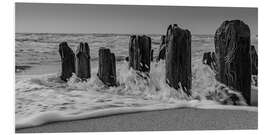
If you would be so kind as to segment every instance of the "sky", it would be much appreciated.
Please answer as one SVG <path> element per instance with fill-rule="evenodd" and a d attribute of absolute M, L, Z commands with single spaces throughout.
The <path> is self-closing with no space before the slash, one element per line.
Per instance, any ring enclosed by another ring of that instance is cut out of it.
<path fill-rule="evenodd" d="M 192 34 L 214 34 L 217 28 L 220 26 L 223 21 L 228 20 L 240 19 L 249 25 L 252 35 L 257 35 L 258 31 L 258 8 L 243 8 L 221 7 L 192 7 L 170 6 L 150 6 L 106 5 L 76 4 L 59 4 L 37 3 L 15 3 L 15 29 L 16 33 L 21 33 L 25 32 L 30 33 L 111 33 L 134 34 L 165 34 L 169 24 L 177 24 L 182 28 L 190 30 Z"/>

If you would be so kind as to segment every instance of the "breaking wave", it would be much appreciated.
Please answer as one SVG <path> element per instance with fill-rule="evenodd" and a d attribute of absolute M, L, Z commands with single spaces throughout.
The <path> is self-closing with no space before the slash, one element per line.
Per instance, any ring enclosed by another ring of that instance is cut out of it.
<path fill-rule="evenodd" d="M 117 80 L 119 85 L 116 87 L 107 87 L 97 78 L 97 68 L 92 69 L 92 78 L 82 83 L 78 77 L 74 74 L 67 83 L 61 81 L 58 73 L 42 75 L 20 76 L 16 79 L 16 129 L 37 126 L 48 122 L 81 119 L 117 114 L 134 112 L 158 110 L 187 107 L 191 108 L 214 109 L 229 109 L 238 110 L 257 111 L 257 107 L 251 107 L 247 106 L 245 101 L 241 94 L 229 88 L 215 80 L 215 74 L 208 66 L 201 64 L 201 60 L 192 60 L 192 96 L 190 97 L 185 94 L 181 88 L 177 90 L 169 87 L 165 82 L 165 62 L 161 61 L 158 63 L 151 63 L 150 77 L 144 77 L 140 76 L 133 70 L 128 68 L 128 62 L 122 61 L 117 63 Z"/>

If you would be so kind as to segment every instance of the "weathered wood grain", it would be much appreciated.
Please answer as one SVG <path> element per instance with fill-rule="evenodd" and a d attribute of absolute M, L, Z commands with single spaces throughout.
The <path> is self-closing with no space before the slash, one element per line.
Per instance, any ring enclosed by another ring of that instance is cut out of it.
<path fill-rule="evenodd" d="M 112 53 L 111 54 L 110 49 L 103 47 L 102 46 L 99 50 L 99 64 L 98 73 L 97 75 L 99 78 L 105 85 L 110 86 L 116 86 L 116 66 L 115 57 L 114 53 Z"/>
<path fill-rule="evenodd" d="M 189 95 L 191 95 L 190 89 L 191 89 L 192 74 L 191 73 L 191 34 L 189 30 L 185 30 L 180 28 L 175 24 L 174 25 L 170 25 L 167 30 L 166 41 L 167 39 L 166 60 L 166 81 L 168 85 L 176 89 L 180 89 L 180 84 L 181 82 L 181 86 L 185 92 Z"/>
<path fill-rule="evenodd" d="M 248 25 L 243 22 L 239 20 L 234 20 L 228 21 L 223 22 L 221 26 L 216 30 L 215 37 L 215 51 L 217 59 L 217 71 L 216 78 L 217 80 L 234 89 L 241 92 L 248 104 L 250 104 L 251 84 L 251 70 L 250 47 L 250 30 Z"/>
<path fill-rule="evenodd" d="M 216 59 L 215 52 L 205 52 L 203 55 L 202 63 L 208 65 L 212 70 L 216 72 Z"/>
<path fill-rule="evenodd" d="M 132 35 L 131 37 L 130 35 L 129 48 L 129 67 L 134 69 L 135 70 L 142 72 L 148 73 L 150 70 L 151 52 L 151 38 L 147 36 L 143 35 L 144 36 L 138 35 Z"/>
<path fill-rule="evenodd" d="M 154 58 L 153 54 L 154 56 L 154 49 L 151 49 L 150 61 L 151 60 L 152 62 Z"/>
<path fill-rule="evenodd" d="M 252 75 L 257 75 L 258 73 L 258 56 L 255 48 L 252 44 L 250 52 L 251 57 L 252 69 Z"/>
<path fill-rule="evenodd" d="M 90 55 L 90 51 L 88 43 L 83 43 L 82 41 L 78 47 L 77 46 L 76 55 L 76 67 L 75 69 L 77 77 L 81 78 L 84 81 L 89 78 L 91 77 L 91 72 Z"/>
<path fill-rule="evenodd" d="M 156 61 L 163 60 L 165 60 L 166 50 L 166 41 L 165 43 L 166 36 L 164 35 L 162 35 L 161 38 L 160 46 L 158 54 Z"/>
<path fill-rule="evenodd" d="M 72 50 L 68 45 L 67 42 L 61 42 L 59 45 L 59 52 L 61 59 L 61 77 L 60 75 L 61 80 L 65 81 L 69 81 L 68 80 L 72 75 L 72 73 L 75 73 L 75 55 Z"/>

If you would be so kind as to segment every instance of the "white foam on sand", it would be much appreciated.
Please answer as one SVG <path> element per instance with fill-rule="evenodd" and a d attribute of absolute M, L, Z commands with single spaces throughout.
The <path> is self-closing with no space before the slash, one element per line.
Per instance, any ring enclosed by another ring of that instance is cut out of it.
<path fill-rule="evenodd" d="M 187 107 L 191 108 L 212 109 L 225 109 L 234 110 L 257 111 L 257 107 L 252 107 L 246 106 L 245 100 L 240 93 L 236 92 L 217 82 L 215 79 L 213 71 L 207 66 L 203 65 L 200 60 L 193 60 L 192 69 L 192 98 L 186 95 L 181 88 L 177 90 L 169 87 L 165 82 L 165 74 L 164 61 L 160 61 L 159 63 L 152 63 L 151 66 L 150 78 L 144 79 L 136 74 L 136 71 L 129 69 L 127 62 L 121 62 L 117 64 L 117 79 L 120 86 L 114 87 L 107 87 L 96 77 L 97 69 L 92 69 L 92 77 L 86 82 L 82 82 L 74 75 L 66 84 L 59 79 L 59 73 L 33 76 L 21 76 L 16 79 L 16 129 L 37 126 L 48 122 L 59 121 L 82 119 L 117 114 L 134 112 L 158 110 Z M 231 100 L 231 95 L 237 95 L 237 101 Z"/>

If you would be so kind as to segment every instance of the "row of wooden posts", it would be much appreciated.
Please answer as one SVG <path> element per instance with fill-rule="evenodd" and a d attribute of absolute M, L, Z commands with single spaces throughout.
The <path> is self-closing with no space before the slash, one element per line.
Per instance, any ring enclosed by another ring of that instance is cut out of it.
<path fill-rule="evenodd" d="M 213 53 L 215 59 L 214 62 L 209 62 L 212 68 L 216 71 L 216 76 L 217 80 L 232 88 L 241 92 L 249 105 L 250 103 L 251 77 L 251 64 L 250 41 L 250 31 L 248 25 L 239 20 L 224 21 L 221 26 L 217 30 L 215 34 L 215 53 Z M 165 68 L 166 83 L 171 87 L 177 89 L 181 87 L 189 95 L 191 95 L 192 76 L 191 69 L 191 34 L 189 30 L 180 28 L 176 23 L 168 27 L 166 35 L 161 36 L 161 41 L 159 53 L 157 57 L 157 61 L 163 58 L 166 62 Z M 59 52 L 61 57 L 62 65 L 61 79 L 67 81 L 72 75 L 72 73 L 76 73 L 77 76 L 83 80 L 85 80 L 91 77 L 90 54 L 88 43 L 80 43 L 74 55 L 73 51 L 68 46 L 66 42 L 62 42 L 59 46 Z M 129 55 L 128 59 L 130 68 L 148 74 L 150 71 L 150 63 L 153 58 L 153 49 L 151 49 L 151 38 L 144 35 L 131 35 L 129 43 Z M 114 86 L 117 84 L 116 75 L 115 55 L 108 48 L 102 47 L 99 50 L 99 64 L 97 76 L 108 86 Z"/>

